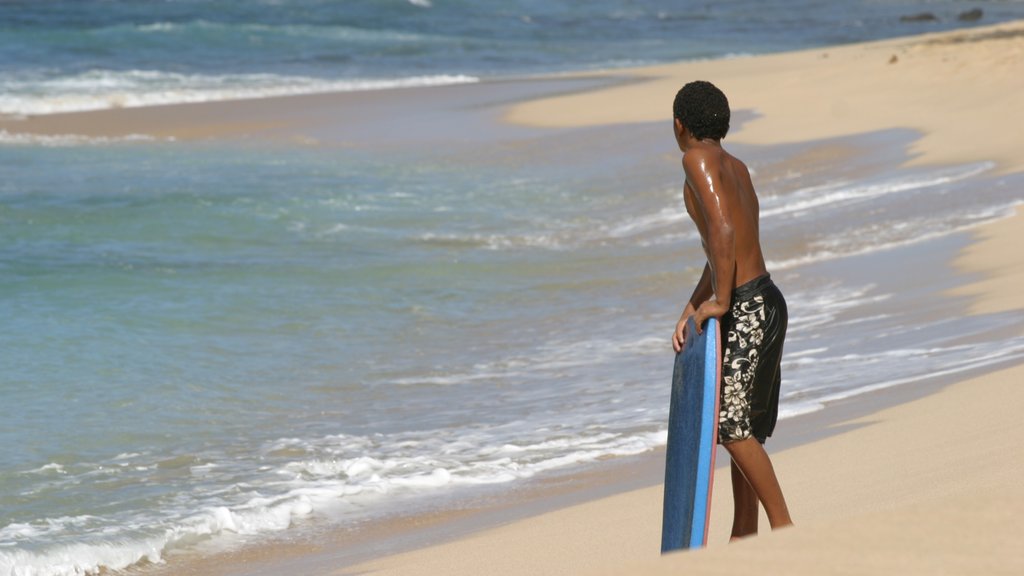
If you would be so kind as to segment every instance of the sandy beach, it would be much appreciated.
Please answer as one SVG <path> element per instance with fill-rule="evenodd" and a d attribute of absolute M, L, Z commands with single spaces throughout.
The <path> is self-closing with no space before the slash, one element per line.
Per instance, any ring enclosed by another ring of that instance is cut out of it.
<path fill-rule="evenodd" d="M 662 486 L 634 487 L 580 503 L 566 498 L 548 498 L 537 514 L 497 516 L 479 529 L 404 546 L 413 549 L 338 568 L 318 547 L 285 546 L 233 556 L 230 563 L 204 562 L 183 571 L 173 561 L 157 571 L 200 574 L 268 574 L 299 565 L 302 573 L 327 575 L 732 574 L 755 570 L 770 574 L 1022 574 L 1024 563 L 1017 532 L 1024 526 L 1024 499 L 1019 488 L 1024 456 L 1018 444 L 1024 363 L 934 386 L 911 400 L 883 389 L 872 401 L 883 407 L 866 415 L 825 408 L 834 420 L 811 436 L 818 439 L 774 450 L 768 445 L 797 526 L 771 534 L 763 517 L 761 536 L 727 545 L 731 514 L 728 467 L 717 469 L 709 549 L 659 556 Z M 168 139 L 269 138 L 298 145 L 360 147 L 398 101 L 418 92 L 451 95 L 424 117 L 402 116 L 428 132 L 456 118 L 449 111 L 472 105 L 475 118 L 501 119 L 511 135 L 553 129 L 664 121 L 668 144 L 670 101 L 684 82 L 699 78 L 715 82 L 729 95 L 733 109 L 752 115 L 725 142 L 762 145 L 801 142 L 901 127 L 921 132 L 909 151 L 911 166 L 990 161 L 1004 174 L 1024 171 L 1024 20 L 991 27 L 787 53 L 582 74 L 508 84 L 512 91 L 490 84 L 375 93 L 333 94 L 0 119 L 0 131 L 21 134 L 117 137 L 139 134 Z M 1024 241 L 1024 209 L 1016 215 L 971 231 L 972 244 L 948 260 L 949 273 L 962 276 L 964 284 L 951 293 L 970 304 L 951 315 L 1024 314 L 1019 285 L 1024 281 L 1024 259 L 1016 244 Z M 376 144 L 395 145 L 401 134 L 376 134 Z M 451 518 L 423 521 L 426 532 Z M 345 114 L 353 101 L 359 101 L 360 117 Z M 720 448 L 718 463 L 728 463 Z"/>

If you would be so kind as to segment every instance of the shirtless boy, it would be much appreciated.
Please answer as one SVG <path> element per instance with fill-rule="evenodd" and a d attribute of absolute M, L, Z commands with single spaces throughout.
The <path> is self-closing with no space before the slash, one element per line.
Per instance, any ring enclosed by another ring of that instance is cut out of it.
<path fill-rule="evenodd" d="M 780 363 L 787 324 L 787 310 L 784 298 L 768 275 L 759 239 L 759 205 L 747 167 L 721 147 L 729 127 L 730 109 L 725 95 L 711 83 L 698 81 L 686 84 L 677 94 L 673 105 L 675 138 L 682 153 L 685 176 L 684 196 L 687 212 L 698 228 L 708 261 L 672 336 L 673 349 L 679 353 L 687 337 L 687 320 L 693 316 L 698 332 L 706 318 L 715 317 L 721 321 L 723 359 L 718 439 L 730 454 L 734 505 L 733 540 L 758 533 L 758 502 L 764 507 L 772 529 L 792 524 L 783 493 L 763 444 L 773 431 L 777 416 L 780 380 Z"/>

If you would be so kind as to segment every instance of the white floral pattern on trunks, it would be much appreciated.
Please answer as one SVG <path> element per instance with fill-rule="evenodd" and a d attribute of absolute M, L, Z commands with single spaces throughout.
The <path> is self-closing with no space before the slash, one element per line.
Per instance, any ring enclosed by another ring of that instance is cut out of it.
<path fill-rule="evenodd" d="M 746 439 L 753 435 L 750 414 L 750 404 L 754 377 L 759 361 L 758 349 L 764 338 L 763 324 L 765 320 L 764 299 L 760 294 L 749 300 L 735 303 L 730 311 L 733 318 L 733 323 L 727 335 L 727 343 L 723 348 L 723 374 L 722 385 L 723 389 L 719 417 L 719 442 L 726 442 Z"/>

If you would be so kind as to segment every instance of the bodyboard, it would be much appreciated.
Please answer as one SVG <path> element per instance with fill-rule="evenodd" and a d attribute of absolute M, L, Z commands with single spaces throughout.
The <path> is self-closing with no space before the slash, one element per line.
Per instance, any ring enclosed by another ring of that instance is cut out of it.
<path fill-rule="evenodd" d="M 712 492 L 719 417 L 719 394 L 721 374 L 721 347 L 718 320 L 709 318 L 702 333 L 698 335 L 692 317 L 689 321 L 688 335 L 683 350 L 676 355 L 673 374 L 667 444 L 663 510 L 662 553 L 674 550 L 702 547 L 706 545 Z"/>

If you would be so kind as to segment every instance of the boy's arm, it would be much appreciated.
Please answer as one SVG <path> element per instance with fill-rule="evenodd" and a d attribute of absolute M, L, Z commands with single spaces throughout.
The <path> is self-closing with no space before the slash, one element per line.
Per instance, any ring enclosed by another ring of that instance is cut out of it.
<path fill-rule="evenodd" d="M 692 313 L 705 301 L 713 296 L 713 275 L 710 263 L 706 263 L 702 275 L 695 288 L 687 305 L 687 309 Z"/>
<path fill-rule="evenodd" d="M 712 276 L 710 263 L 706 263 L 701 276 L 675 328 L 672 340 L 673 348 L 676 352 L 680 352 L 685 342 L 685 327 L 688 319 L 695 314 L 698 307 L 705 301 L 713 295 Z"/>
<path fill-rule="evenodd" d="M 728 310 L 735 278 L 735 266 L 736 262 L 735 241 L 729 202 L 723 196 L 723 186 L 715 171 L 709 168 L 706 155 L 695 150 L 684 155 L 683 164 L 687 181 L 696 193 L 698 208 L 702 212 L 707 228 L 707 238 L 709 261 L 712 278 L 711 283 L 714 295 L 701 303 L 693 315 L 699 332 L 703 321 L 709 317 L 720 317 Z"/>

